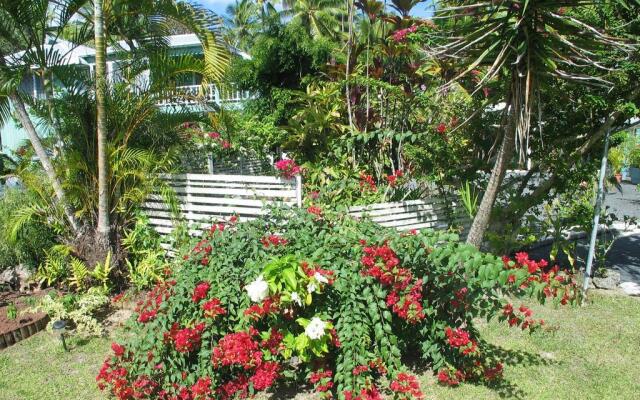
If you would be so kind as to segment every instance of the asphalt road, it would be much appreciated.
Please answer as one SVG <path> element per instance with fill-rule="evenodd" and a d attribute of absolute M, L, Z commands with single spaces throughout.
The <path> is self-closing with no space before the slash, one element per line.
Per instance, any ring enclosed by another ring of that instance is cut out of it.
<path fill-rule="evenodd" d="M 622 282 L 630 281 L 640 284 L 640 226 L 637 226 L 634 234 L 625 233 L 616 239 L 608 253 L 605 262 L 606 267 L 620 272 Z M 633 185 L 624 182 L 621 186 L 622 191 L 610 191 L 605 198 L 605 206 L 609 207 L 608 212 L 614 213 L 621 222 L 625 215 L 636 217 L 640 225 L 640 194 Z M 576 241 L 577 261 L 576 266 L 583 269 L 588 250 L 588 237 Z M 530 251 L 532 258 L 542 258 L 549 259 L 549 254 L 552 246 L 543 246 Z M 567 257 L 560 256 L 557 261 L 560 266 L 568 266 Z"/>

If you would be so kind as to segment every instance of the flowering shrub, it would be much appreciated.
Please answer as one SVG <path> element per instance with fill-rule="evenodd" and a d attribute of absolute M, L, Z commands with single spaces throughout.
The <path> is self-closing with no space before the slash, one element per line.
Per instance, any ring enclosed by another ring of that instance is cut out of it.
<path fill-rule="evenodd" d="M 301 167 L 296 164 L 294 160 L 288 159 L 283 159 L 275 162 L 275 167 L 282 177 L 290 179 L 301 173 Z"/>
<path fill-rule="evenodd" d="M 454 386 L 463 381 L 500 379 L 503 367 L 500 361 L 487 356 L 474 325 L 474 317 L 495 318 L 529 331 L 543 325 L 528 308 L 511 304 L 505 294 L 566 303 L 575 301 L 577 290 L 572 277 L 555 267 L 529 259 L 523 252 L 515 260 L 501 259 L 459 242 L 455 234 L 427 231 L 400 234 L 364 220 L 358 222 L 346 216 L 300 210 L 272 209 L 265 219 L 218 227 L 182 252 L 173 274 L 151 291 L 130 323 L 132 334 L 126 342 L 116 345 L 97 377 L 98 385 L 120 399 L 184 399 L 244 398 L 282 383 L 308 383 L 324 398 L 336 397 L 341 399 L 422 398 L 422 391 L 416 378 L 401 361 L 404 355 L 418 355 L 422 362 L 435 368 L 440 383 Z"/>

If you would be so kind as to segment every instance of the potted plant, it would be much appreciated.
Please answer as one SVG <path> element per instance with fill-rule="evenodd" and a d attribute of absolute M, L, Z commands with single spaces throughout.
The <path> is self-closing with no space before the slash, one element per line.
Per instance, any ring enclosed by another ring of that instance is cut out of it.
<path fill-rule="evenodd" d="M 624 155 L 622 149 L 617 147 L 609 149 L 608 160 L 610 164 L 616 180 L 618 184 L 621 183 L 622 179 L 621 168 L 622 170 L 624 159 Z"/>
<path fill-rule="evenodd" d="M 633 150 L 632 150 L 629 156 L 629 174 L 632 184 L 640 184 L 640 147 L 637 147 Z"/>

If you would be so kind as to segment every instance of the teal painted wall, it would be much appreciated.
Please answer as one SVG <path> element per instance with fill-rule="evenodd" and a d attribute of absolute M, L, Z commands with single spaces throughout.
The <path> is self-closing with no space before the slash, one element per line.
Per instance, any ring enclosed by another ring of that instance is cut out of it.
<path fill-rule="evenodd" d="M 24 130 L 18 127 L 13 120 L 9 120 L 0 130 L 0 132 L 2 147 L 2 153 L 10 154 L 22 145 L 27 140 L 27 136 Z"/>
<path fill-rule="evenodd" d="M 26 132 L 19 125 L 16 120 L 12 119 L 5 123 L 5 124 L 0 130 L 0 134 L 2 146 L 1 152 L 9 155 L 24 144 L 28 144 L 28 138 Z M 34 120 L 34 122 L 37 131 L 41 137 L 45 137 L 50 134 L 50 130 L 42 121 Z"/>

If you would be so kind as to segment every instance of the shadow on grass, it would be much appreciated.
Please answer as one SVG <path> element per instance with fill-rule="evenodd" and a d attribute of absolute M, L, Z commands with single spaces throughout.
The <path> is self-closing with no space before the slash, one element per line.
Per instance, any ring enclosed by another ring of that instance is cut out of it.
<path fill-rule="evenodd" d="M 72 336 L 65 336 L 65 342 L 69 353 L 73 353 L 75 351 L 82 351 L 85 346 L 91 342 L 94 338 L 87 338 Z M 59 337 L 51 337 L 51 345 L 57 347 L 62 347 Z"/>
<path fill-rule="evenodd" d="M 498 360 L 505 366 L 541 366 L 556 365 L 560 362 L 545 358 L 539 355 L 520 350 L 510 350 L 485 342 L 482 347 L 484 353 L 487 358 Z M 518 387 L 515 383 L 511 382 L 503 377 L 503 378 L 488 382 L 470 383 L 476 385 L 482 385 L 497 393 L 501 398 L 518 399 L 525 399 L 527 394 Z"/>
<path fill-rule="evenodd" d="M 545 358 L 537 354 L 519 350 L 509 350 L 483 341 L 481 347 L 485 358 L 495 360 L 502 363 L 505 367 L 512 366 L 544 366 L 561 364 L 559 362 Z M 466 382 L 467 385 L 484 386 L 495 392 L 500 398 L 519 399 L 523 399 L 527 398 L 527 393 L 520 389 L 515 383 L 511 382 L 503 377 L 489 382 Z M 434 374 L 433 370 L 418 359 L 406 357 L 403 361 L 414 373 L 422 375 L 427 374 Z"/>
<path fill-rule="evenodd" d="M 293 399 L 301 394 L 306 395 L 302 397 L 314 398 L 313 387 L 306 385 L 301 385 L 292 384 L 286 385 L 282 384 L 277 386 L 274 390 L 269 393 L 269 400 L 288 400 Z"/>

